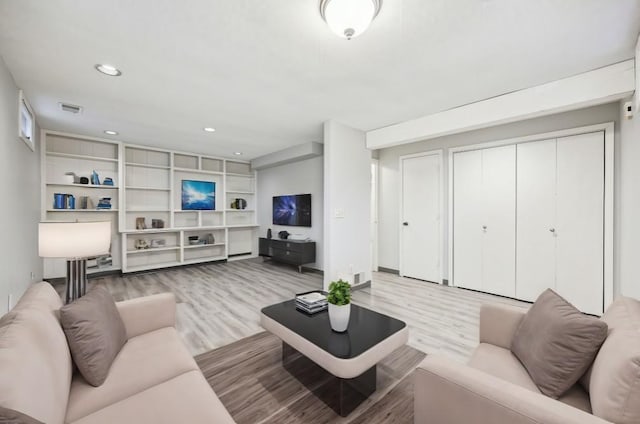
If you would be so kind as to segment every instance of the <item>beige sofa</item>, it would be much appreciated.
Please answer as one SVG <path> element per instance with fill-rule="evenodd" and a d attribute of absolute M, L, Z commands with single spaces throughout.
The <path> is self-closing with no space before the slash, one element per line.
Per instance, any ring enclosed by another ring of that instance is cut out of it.
<path fill-rule="evenodd" d="M 47 424 L 75 423 L 79 424 L 116 423 L 233 423 L 233 420 L 208 384 L 195 362 L 181 341 L 175 328 L 176 304 L 172 294 L 160 294 L 117 303 L 117 307 L 124 322 L 128 340 L 113 363 L 106 381 L 99 387 L 90 386 L 79 373 L 73 371 L 72 360 L 65 336 L 58 319 L 58 310 L 62 305 L 60 298 L 50 284 L 42 282 L 32 286 L 21 299 L 14 309 L 0 320 L 0 406 L 19 411 Z"/>
<path fill-rule="evenodd" d="M 640 302 L 627 298 L 619 298 L 603 317 L 609 328 L 609 335 L 599 352 L 589 373 L 557 401 L 540 393 L 521 362 L 510 352 L 512 338 L 526 309 L 483 305 L 480 315 L 480 343 L 466 366 L 436 355 L 429 355 L 416 370 L 414 385 L 415 390 L 414 411 L 416 424 L 453 424 L 458 423 L 493 424 L 497 423 L 602 424 L 613 422 L 639 422 L 640 368 Z M 599 415 L 616 417 L 608 421 L 592 414 L 592 406 L 599 411 Z M 583 387 L 590 387 L 590 395 Z"/>

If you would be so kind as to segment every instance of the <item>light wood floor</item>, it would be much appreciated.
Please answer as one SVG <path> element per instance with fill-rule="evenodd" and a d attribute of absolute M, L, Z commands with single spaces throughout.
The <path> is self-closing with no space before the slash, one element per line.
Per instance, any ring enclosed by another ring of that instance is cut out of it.
<path fill-rule="evenodd" d="M 92 279 L 89 283 L 106 286 L 117 301 L 162 292 L 174 292 L 178 302 L 177 327 L 191 353 L 197 355 L 263 331 L 259 324 L 259 315 L 262 307 L 291 298 L 297 293 L 322 288 L 322 276 L 316 273 L 298 274 L 295 268 L 256 259 L 203 265 L 122 276 L 111 276 Z M 410 332 L 409 345 L 426 353 L 440 353 L 464 362 L 478 342 L 479 307 L 483 303 L 526 305 L 514 300 L 420 281 L 380 272 L 374 274 L 371 287 L 354 292 L 353 302 L 400 319 L 408 324 Z"/>

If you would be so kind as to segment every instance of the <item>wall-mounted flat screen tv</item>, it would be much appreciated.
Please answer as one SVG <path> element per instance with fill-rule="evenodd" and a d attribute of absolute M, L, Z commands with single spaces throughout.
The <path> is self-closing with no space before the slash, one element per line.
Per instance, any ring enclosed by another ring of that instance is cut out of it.
<path fill-rule="evenodd" d="M 215 210 L 215 182 L 207 181 L 182 180 L 182 195 L 181 200 L 182 206 L 182 210 Z"/>
<path fill-rule="evenodd" d="M 297 195 L 273 196 L 273 225 L 295 226 L 311 227 L 311 194 L 301 194 Z"/>

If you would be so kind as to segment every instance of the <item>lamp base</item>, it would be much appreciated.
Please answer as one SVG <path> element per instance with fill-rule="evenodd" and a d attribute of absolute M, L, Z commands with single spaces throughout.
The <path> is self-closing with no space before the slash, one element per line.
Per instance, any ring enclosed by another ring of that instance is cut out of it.
<path fill-rule="evenodd" d="M 81 297 L 86 293 L 87 280 L 86 265 L 86 259 L 69 259 L 67 262 L 66 291 L 66 303 L 68 304 Z"/>

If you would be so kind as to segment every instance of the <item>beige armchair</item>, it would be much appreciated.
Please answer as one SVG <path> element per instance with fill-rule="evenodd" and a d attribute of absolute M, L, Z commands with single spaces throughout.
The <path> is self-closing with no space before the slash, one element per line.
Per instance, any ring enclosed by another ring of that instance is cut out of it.
<path fill-rule="evenodd" d="M 589 395 L 578 383 L 557 401 L 540 393 L 523 366 L 510 350 L 511 340 L 527 309 L 486 305 L 481 308 L 480 319 L 480 343 L 466 365 L 435 355 L 428 355 L 416 370 L 414 385 L 415 424 L 454 424 L 458 423 L 493 424 L 501 423 L 518 424 L 522 423 L 575 424 L 605 424 L 609 422 L 592 415 Z"/>

